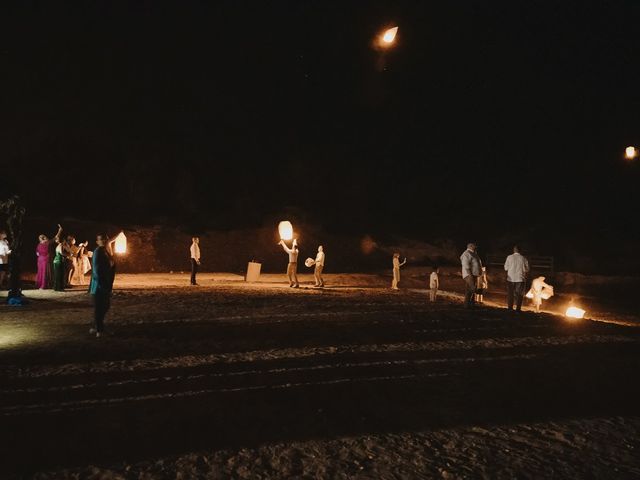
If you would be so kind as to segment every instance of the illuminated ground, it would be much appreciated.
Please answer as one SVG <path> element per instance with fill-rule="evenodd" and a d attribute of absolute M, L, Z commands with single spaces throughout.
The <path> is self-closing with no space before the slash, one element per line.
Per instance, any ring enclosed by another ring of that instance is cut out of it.
<path fill-rule="evenodd" d="M 0 452 L 3 477 L 22 474 L 44 478 L 477 478 L 570 478 L 585 477 L 628 478 L 640 475 L 640 417 L 637 407 L 639 396 L 640 329 L 589 321 L 571 323 L 549 314 L 513 316 L 492 307 L 469 313 L 451 295 L 431 306 L 421 291 L 407 290 L 396 293 L 382 288 L 387 279 L 364 275 L 328 276 L 329 289 L 288 289 L 278 276 L 267 276 L 260 285 L 247 285 L 237 276 L 201 276 L 201 287 L 186 287 L 186 275 L 121 276 L 108 322 L 113 335 L 98 340 L 88 335 L 91 306 L 85 292 L 26 292 L 33 302 L 23 308 L 0 307 L 0 410 L 4 445 Z"/>

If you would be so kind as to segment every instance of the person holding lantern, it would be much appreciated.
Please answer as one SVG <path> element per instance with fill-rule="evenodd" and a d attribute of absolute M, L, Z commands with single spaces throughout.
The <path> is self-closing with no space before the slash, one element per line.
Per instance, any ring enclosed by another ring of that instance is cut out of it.
<path fill-rule="evenodd" d="M 287 276 L 289 280 L 290 285 L 289 286 L 293 288 L 299 288 L 299 284 L 297 276 L 297 265 L 299 250 L 297 244 L 297 239 L 294 238 L 293 241 L 292 248 L 288 248 L 284 240 L 280 240 L 279 244 L 283 247 L 284 251 L 288 254 L 289 260 L 287 268 Z"/>

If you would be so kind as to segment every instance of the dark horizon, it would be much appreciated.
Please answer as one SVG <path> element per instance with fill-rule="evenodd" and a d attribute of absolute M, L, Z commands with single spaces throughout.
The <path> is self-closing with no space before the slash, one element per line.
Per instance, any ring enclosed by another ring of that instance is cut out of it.
<path fill-rule="evenodd" d="M 508 234 L 559 235 L 593 241 L 603 236 L 638 238 L 630 223 L 640 205 L 637 183 L 640 167 L 623 159 L 624 147 L 639 144 L 637 34 L 640 6 L 630 1 L 609 2 L 606 7 L 576 2 L 527 4 L 466 2 L 446 6 L 411 2 L 279 3 L 221 2 L 211 6 L 198 2 L 161 4 L 149 1 L 139 5 L 107 2 L 56 5 L 34 2 L 3 8 L 2 81 L 5 95 L 0 156 L 10 169 L 2 185 L 2 198 L 18 192 L 32 214 L 83 218 L 144 224 L 165 221 L 198 227 L 237 228 L 263 225 L 265 220 L 289 212 L 332 231 L 432 236 L 467 235 L 474 238 Z M 399 25 L 397 44 L 384 54 L 370 47 L 375 35 L 389 25 Z"/>

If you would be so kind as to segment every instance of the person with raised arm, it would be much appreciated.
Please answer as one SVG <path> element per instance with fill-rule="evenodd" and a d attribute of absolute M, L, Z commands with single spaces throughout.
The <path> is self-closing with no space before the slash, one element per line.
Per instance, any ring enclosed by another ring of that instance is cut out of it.
<path fill-rule="evenodd" d="M 293 243 L 291 248 L 287 247 L 286 243 L 281 239 L 279 243 L 283 248 L 288 255 L 289 262 L 287 268 L 287 276 L 289 280 L 290 285 L 289 286 L 293 288 L 298 288 L 299 284 L 297 276 L 297 263 L 298 259 L 299 251 L 297 243 L 297 239 L 293 238 Z"/>

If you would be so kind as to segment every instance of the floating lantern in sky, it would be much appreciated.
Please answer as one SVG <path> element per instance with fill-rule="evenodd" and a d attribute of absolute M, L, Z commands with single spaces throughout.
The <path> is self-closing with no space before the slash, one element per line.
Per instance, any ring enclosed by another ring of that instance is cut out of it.
<path fill-rule="evenodd" d="M 382 44 L 389 45 L 393 43 L 395 39 L 398 29 L 397 25 L 394 27 L 390 28 L 385 31 L 382 36 L 381 41 Z"/>
<path fill-rule="evenodd" d="M 586 311 L 577 307 L 571 306 L 566 310 L 565 315 L 566 317 L 580 319 L 584 318 Z"/>
<path fill-rule="evenodd" d="M 282 241 L 283 240 L 292 240 L 293 238 L 293 228 L 291 222 L 287 221 L 281 221 L 278 226 L 279 235 Z"/>
<path fill-rule="evenodd" d="M 629 160 L 632 160 L 638 157 L 638 150 L 633 146 L 628 146 L 625 150 L 625 158 Z"/>
<path fill-rule="evenodd" d="M 115 253 L 120 254 L 125 254 L 127 250 L 127 240 L 125 234 L 121 231 L 117 236 L 115 239 L 115 248 L 114 246 Z"/>

